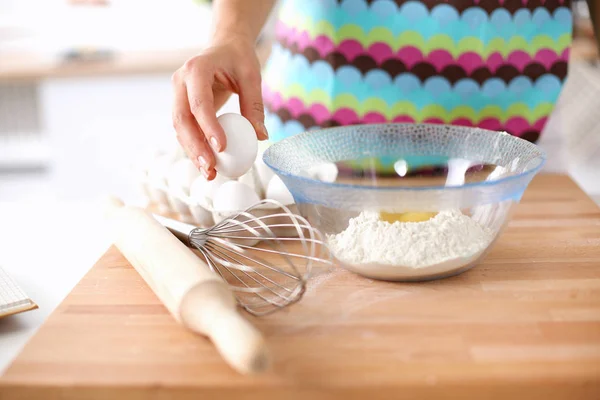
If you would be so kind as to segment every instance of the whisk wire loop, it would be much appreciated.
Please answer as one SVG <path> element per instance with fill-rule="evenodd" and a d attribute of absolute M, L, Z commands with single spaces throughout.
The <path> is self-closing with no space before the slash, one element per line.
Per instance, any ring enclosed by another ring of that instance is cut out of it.
<path fill-rule="evenodd" d="M 300 300 L 305 292 L 307 283 L 315 263 L 332 264 L 332 258 L 324 242 L 322 233 L 311 226 L 305 218 L 292 212 L 290 208 L 268 198 L 245 210 L 226 218 L 209 228 L 200 228 L 157 217 L 161 222 L 181 239 L 187 239 L 186 244 L 197 249 L 204 258 L 210 268 L 219 274 L 235 293 L 240 306 L 253 315 L 262 316 L 283 308 Z"/>

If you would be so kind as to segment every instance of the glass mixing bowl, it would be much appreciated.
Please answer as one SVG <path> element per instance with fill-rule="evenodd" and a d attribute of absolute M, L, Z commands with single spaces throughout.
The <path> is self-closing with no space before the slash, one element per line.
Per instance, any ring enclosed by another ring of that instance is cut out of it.
<path fill-rule="evenodd" d="M 545 154 L 534 144 L 505 133 L 465 127 L 423 124 L 371 124 L 309 131 L 273 144 L 264 154 L 264 161 L 283 181 L 293 196 L 300 213 L 325 235 L 330 249 L 340 266 L 357 273 L 375 279 L 407 281 L 436 279 L 461 273 L 476 265 L 487 253 L 504 228 L 529 183 L 545 162 Z"/>

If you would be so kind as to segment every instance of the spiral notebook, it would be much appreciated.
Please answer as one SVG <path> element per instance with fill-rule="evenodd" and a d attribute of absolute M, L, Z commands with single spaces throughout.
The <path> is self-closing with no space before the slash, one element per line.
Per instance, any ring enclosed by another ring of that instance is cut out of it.
<path fill-rule="evenodd" d="M 30 310 L 37 308 L 37 306 L 22 290 L 0 266 L 0 318 L 6 316 Z"/>

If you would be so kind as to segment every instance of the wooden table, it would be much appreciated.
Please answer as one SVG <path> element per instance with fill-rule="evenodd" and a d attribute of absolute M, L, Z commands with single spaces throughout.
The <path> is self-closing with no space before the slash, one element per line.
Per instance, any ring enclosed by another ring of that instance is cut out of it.
<path fill-rule="evenodd" d="M 274 369 L 264 376 L 248 377 L 238 375 L 224 363 L 210 343 L 177 325 L 125 259 L 113 247 L 103 256 L 34 337 L 0 380 L 0 398 L 71 399 L 213 399 L 239 398 L 264 399 L 324 398 L 371 399 L 395 397 L 415 398 L 534 399 L 600 399 L 600 210 L 577 186 L 565 176 L 545 175 L 534 180 L 508 229 L 483 264 L 462 275 L 440 281 L 406 284 L 377 282 L 338 270 L 316 277 L 302 302 L 285 311 L 254 321 L 267 337 L 275 358 Z"/>

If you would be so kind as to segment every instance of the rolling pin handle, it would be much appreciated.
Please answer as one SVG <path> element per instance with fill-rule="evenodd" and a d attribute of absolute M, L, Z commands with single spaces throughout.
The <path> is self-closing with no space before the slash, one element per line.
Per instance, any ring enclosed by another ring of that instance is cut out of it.
<path fill-rule="evenodd" d="M 231 292 L 223 282 L 213 281 L 202 283 L 192 288 L 183 298 L 179 309 L 180 321 L 191 330 L 205 335 L 210 338 L 226 361 L 239 372 L 245 374 L 253 374 L 265 371 L 270 365 L 269 353 L 265 342 L 260 332 L 248 321 L 238 313 L 236 300 Z"/>

